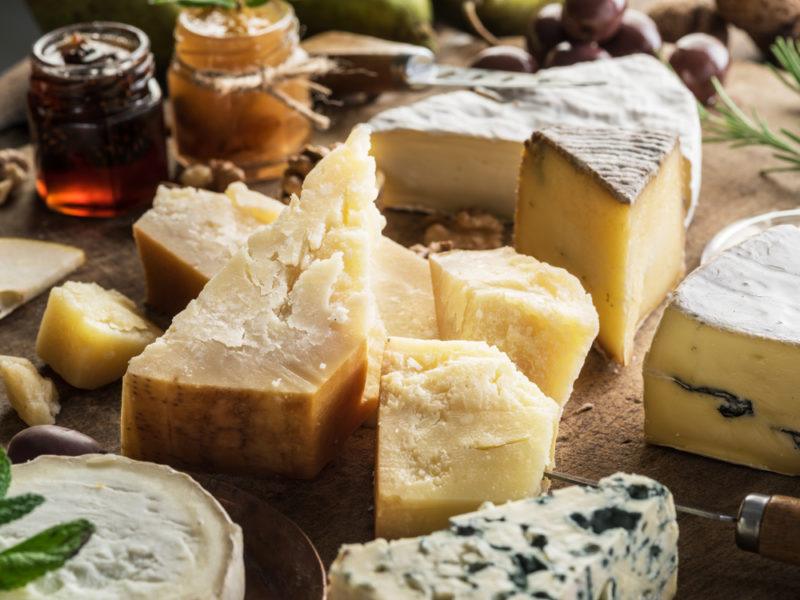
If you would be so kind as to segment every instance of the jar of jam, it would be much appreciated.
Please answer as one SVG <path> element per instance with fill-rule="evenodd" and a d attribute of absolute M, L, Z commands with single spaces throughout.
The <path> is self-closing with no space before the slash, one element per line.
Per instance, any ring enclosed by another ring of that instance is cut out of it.
<path fill-rule="evenodd" d="M 175 54 L 167 77 L 173 111 L 174 133 L 178 158 L 182 165 L 219 159 L 231 161 L 244 170 L 249 181 L 279 177 L 286 165 L 286 159 L 302 147 L 311 134 L 311 124 L 297 107 L 311 107 L 307 77 L 274 77 L 279 72 L 288 72 L 292 64 L 303 60 L 305 54 L 299 47 L 299 24 L 291 6 L 282 0 L 272 0 L 259 7 L 185 9 L 181 12 L 175 30 Z"/>
<path fill-rule="evenodd" d="M 159 182 L 167 178 L 168 170 L 161 90 L 154 76 L 154 61 L 147 36 L 139 29 L 119 23 L 95 22 L 68 26 L 45 34 L 33 47 L 28 105 L 32 137 L 36 147 L 37 191 L 51 209 L 71 215 L 95 217 L 107 217 L 121 214 L 133 206 L 151 200 Z"/>

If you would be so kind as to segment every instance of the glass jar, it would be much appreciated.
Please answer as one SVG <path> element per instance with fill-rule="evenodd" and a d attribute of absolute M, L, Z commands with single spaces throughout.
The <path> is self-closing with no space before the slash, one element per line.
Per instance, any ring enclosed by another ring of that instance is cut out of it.
<path fill-rule="evenodd" d="M 134 206 L 151 200 L 158 184 L 169 176 L 161 90 L 154 76 L 154 61 L 147 36 L 139 29 L 121 23 L 94 22 L 68 26 L 48 33 L 35 43 L 32 53 L 28 108 L 32 137 L 36 147 L 37 191 L 51 209 L 76 216 L 105 217 L 119 215 Z"/>
<path fill-rule="evenodd" d="M 215 159 L 229 160 L 242 168 L 249 181 L 279 177 L 285 168 L 287 158 L 301 148 L 311 135 L 311 125 L 307 118 L 283 100 L 280 95 L 307 108 L 311 106 L 307 80 L 301 77 L 291 77 L 271 82 L 266 80 L 267 73 L 282 68 L 305 56 L 299 45 L 299 24 L 290 5 L 280 0 L 273 0 L 257 8 L 223 9 L 187 9 L 181 12 L 175 31 L 175 54 L 168 75 L 168 83 L 173 112 L 174 135 L 178 159 L 183 165 Z"/>

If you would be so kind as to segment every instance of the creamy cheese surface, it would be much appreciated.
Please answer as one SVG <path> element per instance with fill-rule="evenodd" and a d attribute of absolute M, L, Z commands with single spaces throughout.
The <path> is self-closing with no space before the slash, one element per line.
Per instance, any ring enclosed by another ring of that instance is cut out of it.
<path fill-rule="evenodd" d="M 7 548 L 47 528 L 68 520 L 86 518 L 95 525 L 96 531 L 80 552 L 63 566 L 17 590 L 0 594 L 1 599 L 128 600 L 241 600 L 244 596 L 243 542 L 241 528 L 233 523 L 219 503 L 189 476 L 164 466 L 135 461 L 115 455 L 88 455 L 80 457 L 45 456 L 28 463 L 13 466 L 9 496 L 36 492 L 46 498 L 45 503 L 29 514 L 0 528 L 0 550 Z"/>

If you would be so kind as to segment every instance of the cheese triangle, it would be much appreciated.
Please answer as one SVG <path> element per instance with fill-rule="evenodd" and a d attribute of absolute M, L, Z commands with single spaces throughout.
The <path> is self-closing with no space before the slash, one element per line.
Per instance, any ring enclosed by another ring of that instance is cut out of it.
<path fill-rule="evenodd" d="M 300 199 L 295 198 L 272 225 L 254 234 L 181 314 L 177 315 L 167 333 L 131 362 L 123 384 L 121 447 L 127 456 L 203 469 L 279 474 L 311 478 L 330 460 L 342 442 L 365 418 L 366 408 L 361 401 L 367 369 L 367 337 L 375 318 L 375 303 L 371 290 L 369 264 L 385 221 L 373 203 L 377 195 L 374 160 L 369 156 L 369 134 L 367 128 L 357 128 L 346 143 L 327 156 L 308 176 Z"/>

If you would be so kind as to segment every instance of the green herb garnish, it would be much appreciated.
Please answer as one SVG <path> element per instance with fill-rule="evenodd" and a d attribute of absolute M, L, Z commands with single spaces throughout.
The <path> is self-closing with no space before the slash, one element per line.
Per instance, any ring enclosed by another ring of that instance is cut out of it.
<path fill-rule="evenodd" d="M 79 519 L 74 521 L 62 523 L 39 533 L 34 536 L 0 552 L 0 590 L 9 590 L 21 587 L 50 571 L 61 567 L 83 547 L 94 532 L 94 525 L 85 519 Z M 11 464 L 4 450 L 0 446 L 0 526 L 22 517 L 31 512 L 46 500 L 41 496 L 36 494 L 25 494 L 9 498 L 5 497 L 11 481 Z"/>
<path fill-rule="evenodd" d="M 265 4 L 270 0 L 149 0 L 150 5 L 167 4 L 177 4 L 180 6 L 190 8 L 209 8 L 213 7 L 231 9 L 254 8 Z"/>

